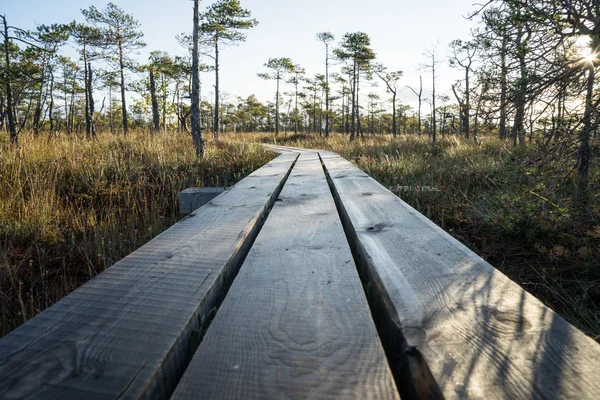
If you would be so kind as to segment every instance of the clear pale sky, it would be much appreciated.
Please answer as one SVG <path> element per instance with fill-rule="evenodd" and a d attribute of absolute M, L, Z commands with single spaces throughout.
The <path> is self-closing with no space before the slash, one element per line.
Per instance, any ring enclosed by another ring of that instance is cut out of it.
<path fill-rule="evenodd" d="M 288 57 L 305 68 L 309 75 L 324 73 L 324 46 L 314 38 L 318 31 L 330 31 L 336 35 L 336 43 L 344 33 L 359 31 L 369 34 L 379 61 L 391 69 L 405 71 L 401 85 L 418 85 L 418 65 L 426 60 L 422 53 L 439 40 L 438 52 L 440 67 L 438 84 L 440 93 L 448 92 L 451 97 L 450 84 L 462 75 L 447 66 L 448 44 L 452 39 L 467 38 L 473 24 L 463 17 L 476 8 L 474 0 L 418 0 L 414 1 L 396 0 L 241 0 L 242 6 L 250 10 L 260 25 L 247 33 L 247 41 L 238 46 L 224 49 L 222 56 L 221 87 L 230 97 L 254 94 L 262 101 L 274 99 L 274 82 L 265 82 L 255 75 L 264 70 L 263 65 L 270 57 Z M 191 32 L 192 18 L 192 0 L 113 0 L 117 5 L 137 18 L 145 35 L 147 47 L 140 52 L 139 58 L 142 63 L 151 50 L 164 50 L 173 55 L 186 53 L 175 41 L 175 35 L 184 31 Z M 36 24 L 67 23 L 74 19 L 84 22 L 80 9 L 93 5 L 103 9 L 109 1 L 86 0 L 0 0 L 0 13 L 6 14 L 9 24 L 27 29 L 34 28 Z M 212 88 L 212 74 L 203 74 L 203 96 L 208 95 Z M 406 88 L 399 96 L 400 101 L 415 105 L 415 96 Z M 431 77 L 427 72 L 421 72 L 424 76 L 424 95 L 429 96 Z M 364 95 L 370 91 L 384 93 L 380 83 L 379 88 L 363 88 Z M 201 9 L 205 8 L 213 1 L 201 1 Z"/>

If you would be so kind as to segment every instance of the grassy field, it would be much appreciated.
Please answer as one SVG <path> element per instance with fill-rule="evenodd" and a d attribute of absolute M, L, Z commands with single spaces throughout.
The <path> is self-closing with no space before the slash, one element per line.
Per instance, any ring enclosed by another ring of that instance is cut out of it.
<path fill-rule="evenodd" d="M 155 236 L 177 221 L 177 195 L 180 190 L 193 186 L 230 186 L 273 158 L 275 154 L 265 150 L 262 146 L 241 141 L 208 141 L 205 160 L 197 160 L 188 135 L 172 133 L 149 134 L 133 133 L 126 138 L 105 134 L 95 140 L 73 137 L 61 137 L 49 140 L 47 136 L 21 136 L 19 150 L 9 150 L 7 143 L 0 143 L 0 336 L 5 334 L 70 292 Z"/>
<path fill-rule="evenodd" d="M 546 156 L 555 152 L 533 146 L 521 150 L 495 139 L 483 139 L 478 144 L 450 138 L 432 146 L 426 137 L 402 136 L 375 136 L 349 142 L 344 136 L 335 135 L 329 140 L 315 136 L 275 136 L 268 134 L 241 134 L 224 136 L 219 142 L 209 141 L 206 160 L 195 160 L 189 136 L 171 133 L 153 135 L 137 133 L 128 137 L 101 135 L 97 141 L 65 137 L 55 139 L 23 137 L 19 151 L 8 151 L 5 143 L 0 144 L 0 232 L 1 334 L 6 333 L 152 238 L 177 220 L 176 200 L 179 190 L 191 186 L 224 186 L 232 184 L 275 156 L 254 143 L 263 142 L 333 150 L 350 160 L 536 296 L 592 337 L 600 339 L 600 172 L 599 148 L 594 148 L 588 205 L 583 211 L 574 205 L 574 176 L 568 174 L 568 158 Z"/>

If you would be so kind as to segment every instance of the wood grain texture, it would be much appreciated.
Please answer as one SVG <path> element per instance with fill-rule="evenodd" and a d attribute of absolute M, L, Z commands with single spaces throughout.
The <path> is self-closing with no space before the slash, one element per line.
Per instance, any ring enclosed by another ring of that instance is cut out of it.
<path fill-rule="evenodd" d="M 385 399 L 397 399 L 398 394 L 369 310 L 367 302 L 321 165 L 315 152 L 302 154 L 219 311 L 175 392 L 173 399 Z"/>
<path fill-rule="evenodd" d="M 197 345 L 191 332 L 198 327 L 198 314 L 206 316 L 222 296 L 222 282 L 241 261 L 247 246 L 256 233 L 265 209 L 278 193 L 296 157 L 293 153 L 280 156 L 122 260 L 59 302 L 0 340 L 0 399 L 31 398 L 68 399 L 163 398 L 171 393 Z"/>
<path fill-rule="evenodd" d="M 357 263 L 364 264 L 374 291 L 380 294 L 382 307 L 390 322 L 389 330 L 395 332 L 403 344 L 395 350 L 403 352 L 404 366 L 393 366 L 410 370 L 415 396 L 442 396 L 448 399 L 600 399 L 600 346 L 571 325 L 520 287 L 371 178 L 335 153 L 320 152 L 322 159 L 331 178 L 345 224 L 353 233 L 350 238 L 358 258 Z"/>

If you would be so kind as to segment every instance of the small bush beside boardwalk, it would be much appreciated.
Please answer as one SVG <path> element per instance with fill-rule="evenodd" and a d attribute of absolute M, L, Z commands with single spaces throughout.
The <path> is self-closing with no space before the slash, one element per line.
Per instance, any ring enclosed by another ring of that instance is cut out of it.
<path fill-rule="evenodd" d="M 347 158 L 507 275 L 590 336 L 600 340 L 600 177 L 599 148 L 593 147 L 589 187 L 584 206 L 575 199 L 576 175 L 569 165 L 572 161 L 569 151 L 535 145 L 517 149 L 505 141 L 485 137 L 476 142 L 446 137 L 433 146 L 426 136 L 369 135 L 351 142 L 343 135 L 333 135 L 328 140 L 317 135 L 227 134 L 217 141 L 208 139 L 205 159 L 197 160 L 188 134 L 166 132 L 154 134 L 135 132 L 126 137 L 104 133 L 94 140 L 79 137 L 22 135 L 19 149 L 12 151 L 6 142 L 0 143 L 0 335 L 4 335 L 140 246 L 177 221 L 177 193 L 189 186 L 230 186 L 276 156 L 263 148 L 258 142 L 332 150 Z"/>

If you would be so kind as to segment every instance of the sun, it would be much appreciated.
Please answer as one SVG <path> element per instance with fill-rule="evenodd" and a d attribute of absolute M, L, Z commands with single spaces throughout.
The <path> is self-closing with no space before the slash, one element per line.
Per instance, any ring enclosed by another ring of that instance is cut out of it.
<path fill-rule="evenodd" d="M 586 63 L 594 63 L 599 61 L 600 55 L 593 51 L 591 47 L 591 41 L 589 37 L 585 36 L 581 36 L 576 39 L 574 43 L 576 52 L 577 52 L 577 57 L 581 62 Z"/>
<path fill-rule="evenodd" d="M 587 63 L 594 63 L 594 62 L 598 61 L 598 54 L 593 53 L 589 53 L 589 54 L 583 56 L 583 61 Z"/>

